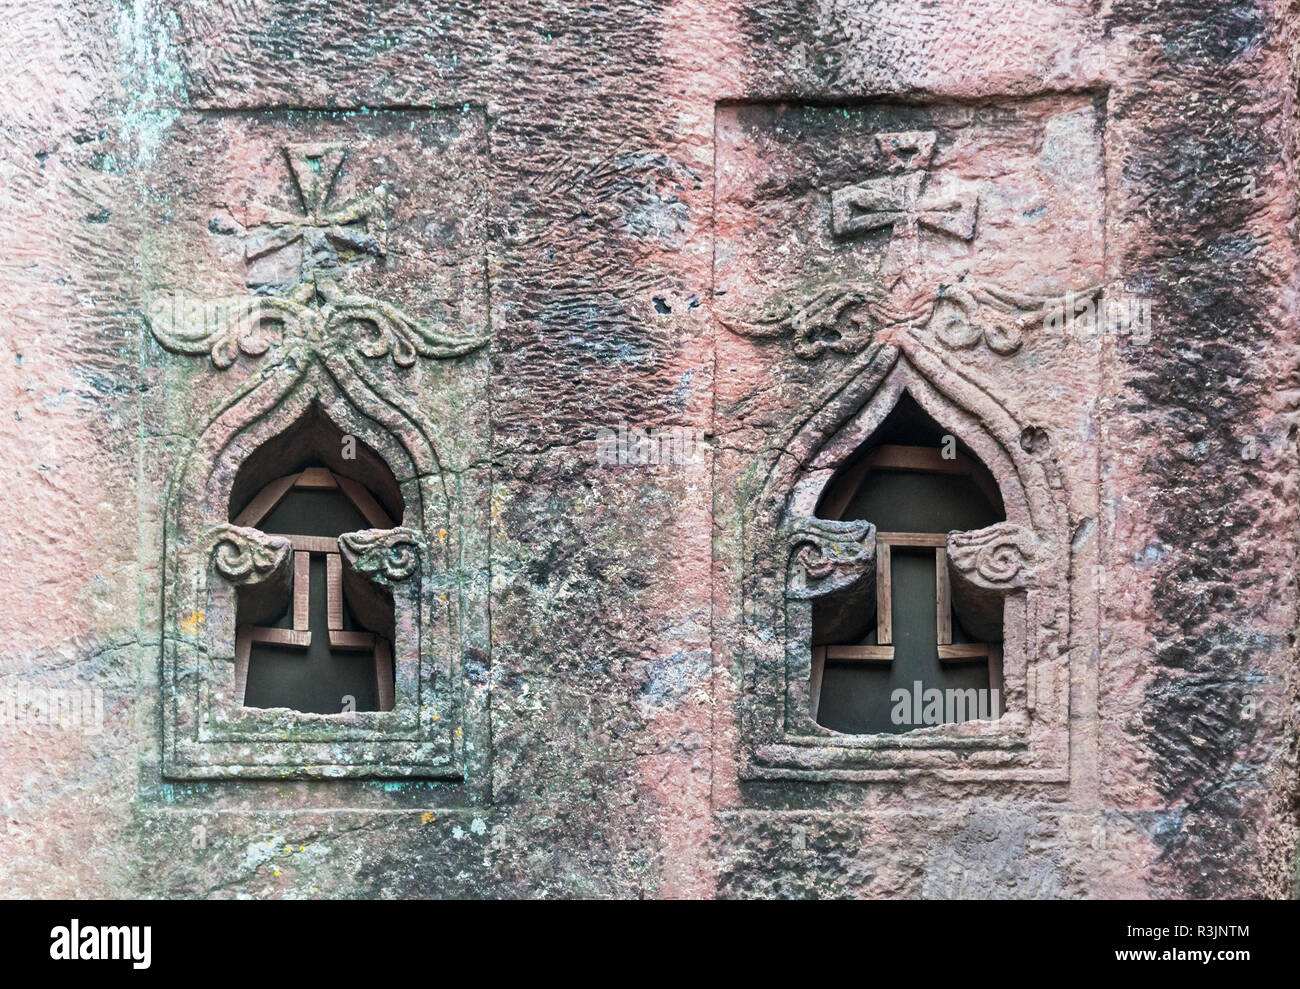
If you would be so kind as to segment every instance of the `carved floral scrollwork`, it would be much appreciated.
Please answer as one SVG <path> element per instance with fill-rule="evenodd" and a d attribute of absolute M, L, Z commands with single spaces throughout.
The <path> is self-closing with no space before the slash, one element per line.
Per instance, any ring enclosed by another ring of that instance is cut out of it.
<path fill-rule="evenodd" d="M 377 360 L 390 355 L 395 364 L 403 368 L 413 366 L 417 357 L 444 359 L 462 356 L 487 344 L 487 337 L 480 334 L 451 332 L 447 327 L 411 318 L 391 304 L 359 296 L 335 294 L 327 308 L 324 330 L 327 335 L 338 329 L 343 338 L 352 341 L 357 351 L 368 358 Z"/>
<path fill-rule="evenodd" d="M 266 581 L 287 567 L 292 554 L 291 542 L 287 537 L 267 534 L 257 529 L 227 524 L 215 528 L 209 532 L 212 562 L 218 574 L 235 586 L 246 586 Z"/>
<path fill-rule="evenodd" d="M 881 307 L 888 297 L 874 285 L 866 283 L 844 283 L 820 288 L 804 296 L 785 297 L 767 309 L 739 318 L 722 315 L 719 319 L 734 333 L 759 338 L 793 337 L 795 355 L 805 360 L 817 359 L 828 351 L 843 354 L 857 353 L 871 344 L 881 323 Z"/>
<path fill-rule="evenodd" d="M 346 294 L 326 278 L 302 285 L 286 295 L 205 299 L 179 294 L 155 297 L 147 308 L 147 320 L 153 334 L 168 351 L 189 355 L 209 354 L 214 367 L 230 368 L 240 353 L 260 357 L 274 344 L 303 345 L 316 350 L 337 339 L 370 360 L 389 356 L 398 367 L 410 367 L 418 357 L 444 359 L 462 356 L 486 345 L 488 338 L 484 334 L 452 332 L 451 328 L 412 318 L 393 305 L 365 296 Z"/>
<path fill-rule="evenodd" d="M 1029 586 L 1036 581 L 1036 567 L 1041 554 L 1040 542 L 1033 532 L 1013 523 L 1003 522 L 978 530 L 948 533 L 947 552 L 950 568 L 954 576 L 978 588 L 996 591 L 1009 591 Z"/>
<path fill-rule="evenodd" d="M 146 305 L 146 318 L 153 336 L 169 351 L 189 355 L 208 354 L 217 369 L 229 368 L 241 354 L 256 357 L 281 344 L 285 355 L 319 354 L 326 349 L 352 349 L 369 360 L 390 357 L 398 367 L 409 368 L 419 358 L 446 359 L 465 355 L 487 344 L 488 336 L 480 331 L 457 331 L 441 322 L 415 319 L 391 303 L 364 295 L 346 293 L 338 286 L 338 271 L 387 255 L 389 195 L 383 184 L 367 195 L 330 205 L 332 190 L 349 148 L 339 141 L 284 145 L 287 161 L 298 188 L 302 211 L 296 214 L 271 207 L 258 208 L 268 220 L 245 229 L 245 258 L 253 267 L 289 249 L 297 251 L 296 271 L 268 282 L 249 271 L 247 285 L 260 288 L 254 295 L 210 299 L 178 293 L 156 295 Z M 230 217 L 225 223 L 233 231 L 241 226 Z"/>
<path fill-rule="evenodd" d="M 369 529 L 339 535 L 339 544 L 342 555 L 354 571 L 376 583 L 390 585 L 407 580 L 417 573 L 421 554 L 424 550 L 423 537 L 411 528 L 397 527 L 392 529 Z"/>
<path fill-rule="evenodd" d="M 1023 344 L 1026 332 L 1035 327 L 1041 327 L 1069 301 L 1095 297 L 1101 290 L 1099 286 L 1067 297 L 1046 297 L 1017 293 L 993 284 L 942 285 L 927 321 L 928 332 L 945 347 L 955 350 L 969 349 L 982 342 L 992 352 L 1000 356 L 1007 356 L 1018 351 Z"/>
<path fill-rule="evenodd" d="M 865 521 L 835 521 L 812 518 L 799 521 L 790 538 L 791 557 L 787 573 L 786 592 L 790 598 L 806 600 L 827 596 L 853 587 L 869 576 L 874 577 L 875 553 L 875 526 Z"/>
<path fill-rule="evenodd" d="M 993 284 L 967 280 L 914 290 L 902 281 L 889 290 L 869 281 L 840 282 L 785 296 L 766 308 L 736 317 L 719 317 L 731 332 L 757 338 L 793 337 L 795 356 L 811 361 L 829 353 L 854 354 L 866 349 L 883 329 L 897 327 L 934 339 L 948 350 L 968 350 L 982 343 L 991 352 L 1003 357 L 1016 353 L 1023 345 L 1027 333 L 1060 311 L 1066 300 L 1091 299 L 1101 292 L 1099 287 L 1065 297 L 1031 296 Z"/>
<path fill-rule="evenodd" d="M 256 296 L 210 299 L 178 294 L 152 298 L 146 310 L 146 318 L 152 332 L 161 345 L 171 352 L 189 355 L 208 354 L 214 366 L 223 370 L 231 366 L 240 354 L 259 357 L 271 347 L 287 339 L 304 338 L 309 328 L 303 325 L 303 316 L 310 317 L 301 304 L 290 298 Z"/>

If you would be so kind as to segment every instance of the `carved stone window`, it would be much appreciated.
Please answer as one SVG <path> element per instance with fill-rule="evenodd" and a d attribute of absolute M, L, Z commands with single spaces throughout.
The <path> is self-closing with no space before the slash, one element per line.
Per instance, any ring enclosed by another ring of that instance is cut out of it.
<path fill-rule="evenodd" d="M 235 671 L 236 702 L 247 707 L 284 707 L 303 712 L 388 711 L 394 707 L 393 635 L 394 613 L 392 595 L 354 567 L 367 544 L 405 538 L 366 485 L 316 464 L 271 480 L 238 512 L 218 553 L 227 548 L 237 560 L 240 539 L 281 550 L 287 538 L 290 551 L 275 554 L 279 566 L 262 581 L 241 580 L 238 596 Z M 418 549 L 413 535 L 408 538 L 412 557 Z"/>
<path fill-rule="evenodd" d="M 1069 544 L 1056 465 L 1021 442 L 1024 429 L 974 388 L 940 392 L 926 374 L 892 348 L 880 348 L 822 413 L 805 419 L 780 445 L 790 456 L 775 460 L 745 521 L 745 689 L 742 707 L 749 758 L 747 778 L 833 782 L 897 780 L 917 771 L 957 780 L 988 778 L 1056 784 L 1068 777 L 1069 653 L 1061 647 L 1069 631 Z M 894 724 L 895 688 L 913 688 L 921 680 L 920 715 Z M 974 713 L 950 714 L 947 689 L 976 691 Z M 926 689 L 944 692 L 940 717 L 929 714 Z M 980 690 L 988 695 L 989 709 L 980 716 Z M 999 690 L 997 717 L 991 707 L 991 689 Z M 890 618 L 883 642 L 880 614 Z"/>
<path fill-rule="evenodd" d="M 487 133 L 484 113 L 459 106 L 357 114 L 277 110 L 179 115 L 162 140 L 147 183 L 148 270 L 140 303 L 163 396 L 155 429 L 168 464 L 158 496 L 162 519 L 161 642 L 162 771 L 165 778 L 421 778 L 479 787 L 486 780 L 487 544 L 490 474 L 481 453 L 489 446 L 486 265 Z"/>
<path fill-rule="evenodd" d="M 928 724 L 999 716 L 1001 703 L 1002 598 L 998 595 L 973 593 L 947 553 L 951 531 L 981 529 L 1005 520 L 997 484 L 973 455 L 936 427 L 906 395 L 871 441 L 872 445 L 838 473 L 822 497 L 817 517 L 833 520 L 866 520 L 875 526 L 875 565 L 873 578 L 845 591 L 814 600 L 810 692 L 813 718 L 822 726 L 846 733 L 903 732 Z"/>
<path fill-rule="evenodd" d="M 275 764 L 288 755 L 310 766 L 319 743 L 333 739 L 332 760 L 359 741 L 358 754 L 372 763 L 355 767 L 361 774 L 382 771 L 385 750 L 429 759 L 436 746 L 418 739 L 445 718 L 454 721 L 454 697 L 443 673 L 422 654 L 433 561 L 422 531 L 395 523 L 409 516 L 409 495 L 374 449 L 337 427 L 315 403 L 287 429 L 263 442 L 235 472 L 227 502 L 230 521 L 209 527 L 190 557 L 206 577 L 206 607 L 189 611 L 196 625 L 201 615 L 209 663 L 200 665 L 199 719 L 194 740 L 183 743 L 192 758 L 220 740 L 235 744 L 278 736 L 285 744 L 242 749 Z M 242 766 L 239 775 L 258 775 L 257 766 Z"/>
<path fill-rule="evenodd" d="M 1058 462 L 1052 434 L 1091 430 L 1094 415 L 1070 381 L 1078 367 L 1053 337 L 1052 313 L 1102 292 L 1105 277 L 1102 103 L 1089 94 L 964 105 L 735 103 L 718 105 L 714 313 L 727 332 L 718 341 L 719 392 L 744 398 L 717 406 L 719 433 L 745 438 L 717 460 L 715 514 L 720 532 L 740 531 L 740 540 L 717 539 L 719 617 L 737 624 L 718 628 L 740 711 L 745 780 L 895 783 L 916 773 L 964 784 L 993 779 L 1056 788 L 1069 778 L 1072 690 L 1083 691 L 1093 610 L 1084 560 L 1095 558 L 1096 508 L 1087 482 L 1068 489 L 1089 467 Z M 850 680 L 886 679 L 908 666 L 899 635 L 927 634 L 924 650 L 932 677 L 1000 684 L 1000 717 L 942 717 L 942 723 L 900 726 L 855 702 Z M 960 474 L 895 469 L 910 447 L 936 448 L 934 428 L 953 438 L 971 470 Z M 889 519 L 901 505 L 974 484 L 977 492 L 926 519 Z M 931 428 L 926 436 L 888 435 L 913 402 Z M 877 572 L 888 581 L 891 642 L 880 639 Z M 1053 164 L 1065 140 L 1068 176 Z M 939 605 L 946 573 L 951 611 Z M 897 613 L 905 600 L 916 607 L 914 619 Z M 960 511 L 979 502 L 982 511 L 964 519 Z M 900 594 L 913 577 L 923 586 Z"/>

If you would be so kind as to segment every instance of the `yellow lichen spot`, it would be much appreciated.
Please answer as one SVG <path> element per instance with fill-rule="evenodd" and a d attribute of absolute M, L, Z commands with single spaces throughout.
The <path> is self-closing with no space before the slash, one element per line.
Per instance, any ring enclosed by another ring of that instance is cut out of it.
<path fill-rule="evenodd" d="M 436 816 L 431 812 L 426 812 L 422 814 L 421 821 L 422 824 L 427 824 L 432 823 L 436 820 Z"/>
<path fill-rule="evenodd" d="M 454 734 L 457 739 L 459 739 L 463 737 L 462 729 L 458 726 Z"/>
<path fill-rule="evenodd" d="M 181 620 L 180 627 L 183 635 L 188 636 L 193 636 L 197 634 L 198 629 L 205 621 L 205 613 L 201 610 L 195 610 Z"/>
<path fill-rule="evenodd" d="M 432 720 L 435 721 L 440 721 L 440 715 L 436 714 L 436 713 L 432 715 Z"/>
<path fill-rule="evenodd" d="M 447 541 L 449 534 L 448 530 L 444 528 L 439 530 L 437 537 L 440 543 L 444 543 Z"/>

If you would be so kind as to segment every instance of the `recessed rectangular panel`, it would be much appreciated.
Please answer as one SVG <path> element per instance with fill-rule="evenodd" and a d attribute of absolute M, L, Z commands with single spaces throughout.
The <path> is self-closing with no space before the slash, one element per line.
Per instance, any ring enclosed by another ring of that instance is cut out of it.
<path fill-rule="evenodd" d="M 1068 94 L 967 104 L 834 106 L 767 103 L 719 106 L 717 114 L 716 308 L 726 325 L 777 330 L 781 311 L 800 314 L 800 326 L 820 333 L 805 340 L 807 358 L 854 349 L 853 335 L 872 331 L 857 304 L 845 310 L 835 298 L 852 301 L 876 294 L 875 323 L 933 303 L 945 285 L 971 292 L 975 286 L 1029 296 L 1056 296 L 1100 284 L 1104 277 L 1104 180 L 1101 100 L 1092 94 Z M 823 301 L 844 319 L 820 329 L 815 318 Z M 964 348 L 978 343 L 954 336 L 949 342 Z M 924 325 L 918 331 L 928 335 L 943 329 Z"/>

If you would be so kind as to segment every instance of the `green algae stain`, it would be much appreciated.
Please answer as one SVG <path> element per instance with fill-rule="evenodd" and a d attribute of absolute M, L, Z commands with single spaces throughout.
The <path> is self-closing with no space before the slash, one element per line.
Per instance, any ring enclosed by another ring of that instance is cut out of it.
<path fill-rule="evenodd" d="M 174 106 L 184 98 L 184 75 L 177 48 L 171 41 L 172 34 L 180 31 L 181 25 L 176 11 L 159 9 L 145 0 L 132 0 L 120 8 L 115 32 L 128 99 L 119 114 L 119 127 L 124 139 L 135 148 L 137 166 L 145 167 L 152 161 L 167 131 L 180 113 Z"/>

